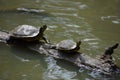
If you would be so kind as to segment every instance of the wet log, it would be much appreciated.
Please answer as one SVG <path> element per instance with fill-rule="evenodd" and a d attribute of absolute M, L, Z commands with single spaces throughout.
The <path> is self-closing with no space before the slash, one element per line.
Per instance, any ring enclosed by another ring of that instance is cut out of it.
<path fill-rule="evenodd" d="M 52 49 L 51 48 L 51 44 L 46 44 L 42 43 L 44 44 L 33 44 L 29 45 L 29 48 L 33 50 L 39 52 L 37 53 L 48 55 L 58 59 L 62 59 L 70 62 L 78 66 L 79 67 L 85 68 L 90 70 L 94 70 L 98 72 L 106 74 L 110 74 L 119 73 L 120 71 L 119 67 L 116 65 L 112 58 L 112 55 L 111 54 L 113 53 L 114 49 L 118 47 L 118 44 L 112 45 L 114 46 L 108 47 L 105 51 L 105 52 L 102 56 L 94 58 L 91 57 L 84 53 L 78 52 L 67 53 L 67 54 L 58 50 Z M 110 52 L 108 51 L 112 51 L 108 54 L 106 54 L 106 52 Z"/>
<path fill-rule="evenodd" d="M 65 60 L 71 62 L 73 64 L 77 65 L 79 67 L 86 68 L 84 69 L 94 70 L 101 73 L 109 75 L 113 74 L 117 74 L 115 73 L 119 74 L 120 73 L 120 69 L 116 64 L 112 58 L 112 53 L 113 55 L 114 49 L 116 49 L 118 47 L 118 43 L 115 44 L 115 45 L 108 47 L 105 51 L 102 56 L 94 58 L 91 57 L 84 53 L 78 52 L 66 53 L 52 48 L 53 44 L 41 42 L 35 43 L 29 43 L 22 41 L 18 40 L 13 41 L 15 42 L 9 44 L 10 45 L 22 45 L 22 42 L 25 46 L 25 42 L 26 43 L 26 47 L 27 47 L 32 50 L 37 51 L 38 53 L 54 57 L 54 58 L 59 59 Z M 9 32 L 3 31 L 1 29 L 0 34 L 0 42 L 4 42 L 4 43 L 8 44 L 7 41 L 11 38 L 9 38 L 10 36 Z"/>

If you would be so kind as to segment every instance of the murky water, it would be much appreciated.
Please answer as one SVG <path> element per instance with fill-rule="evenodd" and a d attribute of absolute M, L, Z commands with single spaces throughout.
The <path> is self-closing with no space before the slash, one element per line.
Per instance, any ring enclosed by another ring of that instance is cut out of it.
<path fill-rule="evenodd" d="M 51 42 L 56 43 L 64 39 L 72 39 L 76 41 L 81 40 L 82 40 L 81 51 L 93 57 L 101 54 L 103 53 L 105 48 L 117 42 L 120 43 L 120 8 L 119 10 L 120 4 L 120 0 L 18 0 L 11 0 L 13 1 L 7 0 L 0 0 L 0 28 L 3 29 L 10 30 L 16 27 L 16 26 L 25 24 L 34 26 L 39 27 L 43 25 L 43 24 L 47 24 L 48 28 L 45 33 L 46 33 L 47 38 L 51 40 Z M 119 80 L 120 78 L 120 77 L 116 75 L 110 76 L 99 75 L 96 73 L 82 69 L 80 69 L 70 63 L 63 61 L 59 60 L 55 60 L 54 58 L 42 55 L 39 54 L 33 51 L 27 50 L 29 49 L 14 46 L 14 47 L 0 43 L 0 80 Z M 118 65 L 120 65 L 120 46 L 119 48 L 115 50 L 115 54 L 113 55 Z M 24 10 L 27 12 L 22 12 L 17 10 Z"/>

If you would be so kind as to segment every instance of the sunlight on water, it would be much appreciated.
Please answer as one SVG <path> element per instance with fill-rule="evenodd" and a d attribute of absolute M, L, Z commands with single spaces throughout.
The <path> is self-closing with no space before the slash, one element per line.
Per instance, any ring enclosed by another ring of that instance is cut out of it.
<path fill-rule="evenodd" d="M 120 24 L 120 17 L 118 16 L 103 16 L 102 15 L 101 20 L 106 21 L 106 20 L 110 21 L 115 24 Z"/>

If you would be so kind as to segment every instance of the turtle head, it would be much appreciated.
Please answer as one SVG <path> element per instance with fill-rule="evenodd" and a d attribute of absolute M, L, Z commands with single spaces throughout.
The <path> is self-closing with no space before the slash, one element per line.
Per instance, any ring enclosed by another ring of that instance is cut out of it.
<path fill-rule="evenodd" d="M 74 50 L 79 50 L 80 48 L 81 41 L 76 42 L 77 44 L 76 49 Z"/>
<path fill-rule="evenodd" d="M 80 46 L 81 42 L 81 40 L 77 42 L 77 46 Z"/>
<path fill-rule="evenodd" d="M 40 33 L 44 33 L 44 32 L 47 28 L 47 26 L 46 25 L 42 25 L 44 26 L 40 27 L 39 31 Z"/>
<path fill-rule="evenodd" d="M 49 40 L 46 39 L 44 35 L 44 31 L 48 28 L 46 27 L 48 26 L 44 25 L 39 29 L 39 37 L 43 39 L 46 43 L 50 43 Z"/>

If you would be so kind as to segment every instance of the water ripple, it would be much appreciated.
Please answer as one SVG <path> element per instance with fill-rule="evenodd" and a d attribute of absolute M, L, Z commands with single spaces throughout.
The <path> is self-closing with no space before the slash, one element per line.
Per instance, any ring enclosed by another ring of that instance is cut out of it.
<path fill-rule="evenodd" d="M 29 12 L 33 12 L 40 13 L 46 11 L 44 10 L 40 9 L 42 10 L 34 9 L 22 8 L 17 8 L 18 11 L 22 11 Z"/>
<path fill-rule="evenodd" d="M 25 59 L 21 57 L 17 56 L 15 56 L 16 58 L 22 62 L 29 62 L 30 60 L 29 59 Z"/>
<path fill-rule="evenodd" d="M 102 16 L 101 19 L 103 21 L 109 21 L 113 23 L 114 24 L 120 24 L 120 17 L 118 16 Z"/>

